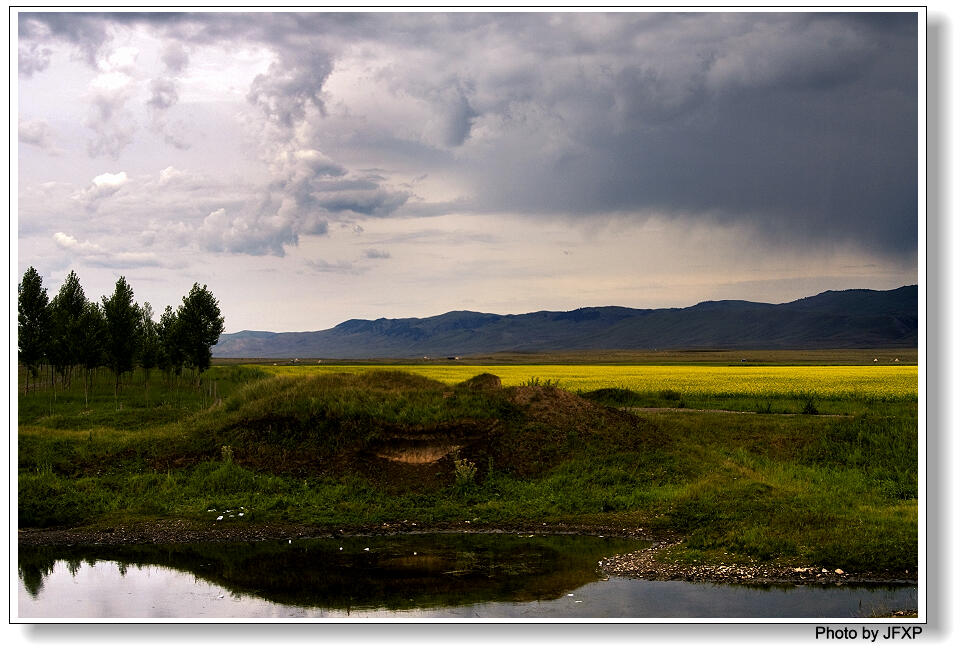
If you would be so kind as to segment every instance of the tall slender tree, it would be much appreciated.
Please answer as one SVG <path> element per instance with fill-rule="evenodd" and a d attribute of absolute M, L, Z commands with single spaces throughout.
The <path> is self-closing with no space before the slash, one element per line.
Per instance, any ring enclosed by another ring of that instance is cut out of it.
<path fill-rule="evenodd" d="M 174 376 L 179 375 L 185 362 L 179 326 L 176 313 L 169 304 L 160 318 L 157 328 L 159 343 L 158 367 L 167 374 L 169 383 L 173 384 Z"/>
<path fill-rule="evenodd" d="M 115 375 L 115 395 L 119 392 L 121 376 L 133 369 L 135 354 L 138 344 L 137 335 L 140 316 L 139 309 L 134 299 L 133 291 L 122 275 L 116 283 L 114 293 L 109 297 L 102 298 L 104 316 L 106 321 L 106 353 L 107 363 Z"/>
<path fill-rule="evenodd" d="M 138 339 L 140 344 L 138 354 L 138 361 L 144 372 L 145 384 L 145 390 L 149 385 L 150 370 L 158 365 L 158 358 L 160 351 L 160 342 L 158 332 L 158 324 L 153 321 L 153 310 L 149 302 L 145 302 L 140 311 L 140 318 L 138 324 Z"/>
<path fill-rule="evenodd" d="M 25 272 L 21 281 L 18 285 L 18 360 L 28 370 L 25 390 L 29 391 L 31 376 L 36 378 L 41 364 L 46 354 L 50 328 L 50 307 L 46 289 L 42 284 L 42 278 L 32 265 Z"/>
<path fill-rule="evenodd" d="M 83 370 L 85 406 L 89 403 L 89 392 L 92 381 L 92 372 L 106 363 L 106 321 L 103 311 L 98 303 L 87 300 L 81 319 L 81 328 L 82 334 L 79 355 L 79 361 Z"/>
<path fill-rule="evenodd" d="M 200 287 L 196 282 L 188 295 L 183 298 L 183 302 L 177 313 L 178 327 L 181 331 L 187 363 L 197 370 L 199 375 L 211 365 L 211 347 L 215 345 L 224 330 L 224 318 L 220 312 L 218 301 L 205 285 Z"/>
<path fill-rule="evenodd" d="M 57 294 L 51 302 L 51 331 L 48 358 L 53 367 L 61 376 L 64 387 L 68 385 L 72 368 L 78 364 L 83 335 L 81 321 L 87 301 L 77 275 L 72 269 Z"/>

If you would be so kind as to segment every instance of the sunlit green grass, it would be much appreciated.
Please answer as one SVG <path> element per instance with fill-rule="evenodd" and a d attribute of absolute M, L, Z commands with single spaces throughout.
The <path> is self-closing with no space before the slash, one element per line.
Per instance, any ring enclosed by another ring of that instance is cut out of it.
<path fill-rule="evenodd" d="M 42 391 L 20 396 L 18 438 L 19 526 L 110 525 L 132 520 L 177 518 L 211 526 L 226 509 L 246 511 L 231 524 L 302 523 L 328 528 L 369 526 L 405 520 L 426 524 L 471 522 L 479 526 L 572 523 L 646 529 L 685 537 L 680 553 L 688 560 L 709 560 L 723 552 L 735 558 L 821 564 L 848 569 L 913 569 L 916 564 L 918 466 L 915 367 L 858 367 L 856 373 L 793 367 L 791 372 L 701 372 L 682 367 L 635 372 L 638 383 L 616 382 L 628 374 L 595 367 L 489 367 L 508 385 L 582 380 L 582 387 L 630 385 L 629 398 L 650 398 L 669 409 L 639 412 L 636 425 L 578 410 L 557 418 L 532 419 L 501 392 L 473 392 L 454 386 L 486 367 L 429 367 L 417 375 L 360 368 L 216 367 L 196 381 L 183 379 L 171 392 L 161 379 L 127 385 L 116 399 L 109 384 L 97 385 L 87 403 L 76 384 L 56 397 Z M 496 462 L 477 462 L 474 482 L 460 484 L 452 464 L 439 464 L 439 483 L 398 489 L 331 462 L 399 430 L 430 431 L 444 425 L 486 426 L 499 421 L 498 442 L 516 450 Z M 793 406 L 793 416 L 692 411 L 699 403 L 687 384 L 717 384 L 709 399 L 733 410 L 758 397 L 733 394 L 764 375 L 785 381 L 773 391 Z M 799 414 L 800 383 L 815 391 L 817 407 L 858 412 L 858 416 L 815 416 Z M 312 462 L 307 472 L 285 470 L 285 454 Z M 445 369 L 444 381 L 427 372 Z M 895 386 L 879 386 L 885 375 Z"/>

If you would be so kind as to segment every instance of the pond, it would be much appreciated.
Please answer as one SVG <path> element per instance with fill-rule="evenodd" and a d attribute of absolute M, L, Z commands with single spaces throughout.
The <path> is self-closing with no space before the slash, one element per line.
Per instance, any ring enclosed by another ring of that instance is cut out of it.
<path fill-rule="evenodd" d="M 18 619 L 204 618 L 335 618 L 406 617 L 443 618 L 854 618 L 884 615 L 896 609 L 917 609 L 917 587 L 758 587 L 606 577 L 596 567 L 602 557 L 646 547 L 640 540 L 566 535 L 467 534 L 414 535 L 229 543 L 78 547 L 19 547 Z"/>

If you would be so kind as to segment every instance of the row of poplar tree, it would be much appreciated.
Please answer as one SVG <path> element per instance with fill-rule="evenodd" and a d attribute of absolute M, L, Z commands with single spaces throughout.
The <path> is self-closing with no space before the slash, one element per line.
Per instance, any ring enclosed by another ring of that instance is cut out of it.
<path fill-rule="evenodd" d="M 102 298 L 99 303 L 87 299 L 76 273 L 72 269 L 55 297 L 49 299 L 40 274 L 31 266 L 26 271 L 18 287 L 18 360 L 27 370 L 27 391 L 31 377 L 36 380 L 44 367 L 49 369 L 50 384 L 55 387 L 57 376 L 66 388 L 76 370 L 81 369 L 86 397 L 93 370 L 103 367 L 109 368 L 115 376 L 115 393 L 119 390 L 122 377 L 138 366 L 145 370 L 145 381 L 151 369 L 158 368 L 172 378 L 187 368 L 199 374 L 210 366 L 212 349 L 225 329 L 217 300 L 206 287 L 195 283 L 177 310 L 168 305 L 156 323 L 151 304 L 137 305 L 132 289 L 123 276 L 117 280 L 113 294 Z"/>

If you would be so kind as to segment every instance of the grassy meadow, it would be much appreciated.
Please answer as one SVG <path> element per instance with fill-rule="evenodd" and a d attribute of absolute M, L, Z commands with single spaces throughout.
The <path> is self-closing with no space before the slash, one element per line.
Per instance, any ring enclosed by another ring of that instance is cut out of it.
<path fill-rule="evenodd" d="M 211 368 L 196 380 L 134 373 L 116 398 L 110 374 L 97 375 L 86 396 L 80 379 L 68 387 L 35 386 L 18 394 L 18 525 L 22 527 L 86 526 L 97 529 L 140 520 L 177 519 L 199 527 L 297 523 L 328 529 L 363 529 L 402 522 L 429 525 L 584 525 L 645 530 L 685 538 L 671 558 L 697 562 L 770 561 L 858 570 L 914 570 L 917 563 L 917 366 L 907 365 L 764 366 L 532 364 L 286 365 L 225 364 Z M 486 373 L 499 375 L 502 387 L 471 377 Z"/>

